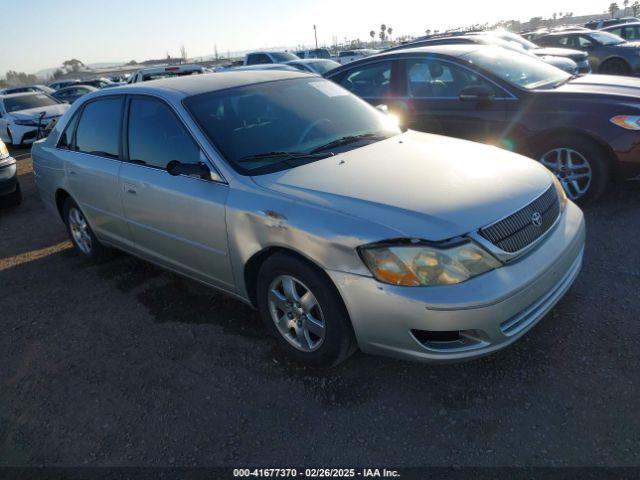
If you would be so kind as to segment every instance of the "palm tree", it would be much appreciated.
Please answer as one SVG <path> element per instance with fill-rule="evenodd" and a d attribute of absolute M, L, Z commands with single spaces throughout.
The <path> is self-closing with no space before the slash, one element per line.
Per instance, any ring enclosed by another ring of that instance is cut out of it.
<path fill-rule="evenodd" d="M 391 37 L 393 32 L 393 28 L 391 27 L 387 27 L 387 31 L 389 38 L 390 41 L 391 39 Z M 629 0 L 625 0 L 627 1 Z"/>
<path fill-rule="evenodd" d="M 614 18 L 616 14 L 619 10 L 619 7 L 617 3 L 614 2 L 609 5 L 608 11 L 611 15 L 612 18 Z"/>
<path fill-rule="evenodd" d="M 640 1 L 636 0 L 631 6 L 634 18 L 640 11 Z"/>
<path fill-rule="evenodd" d="M 623 0 L 624 10 L 624 15 L 626 15 L 629 3 L 629 0 Z"/>
<path fill-rule="evenodd" d="M 386 25 L 384 24 L 383 23 L 380 27 L 380 38 L 383 42 L 386 37 L 385 33 L 387 29 Z"/>
<path fill-rule="evenodd" d="M 370 33 L 369 33 L 372 39 L 372 45 L 376 44 L 375 43 L 375 38 L 376 32 L 373 30 L 371 30 Z"/>
<path fill-rule="evenodd" d="M 426 29 L 425 33 L 427 34 L 425 35 L 430 35 L 431 33 L 431 29 Z"/>

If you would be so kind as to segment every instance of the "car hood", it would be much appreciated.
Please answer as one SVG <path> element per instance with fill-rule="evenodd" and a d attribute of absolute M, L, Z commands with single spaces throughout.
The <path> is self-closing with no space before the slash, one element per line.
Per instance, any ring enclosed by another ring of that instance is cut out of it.
<path fill-rule="evenodd" d="M 560 93 L 581 93 L 605 95 L 610 97 L 617 96 L 634 98 L 636 101 L 640 96 L 640 80 L 632 77 L 608 75 L 600 75 L 592 74 L 575 78 L 553 91 Z"/>
<path fill-rule="evenodd" d="M 57 117 L 63 115 L 68 109 L 70 105 L 62 104 L 58 104 L 60 105 L 55 105 L 43 107 L 39 107 L 30 109 L 11 112 L 10 115 L 14 118 L 20 120 L 37 120 L 42 112 L 45 112 L 45 119 L 49 119 L 53 117 Z"/>
<path fill-rule="evenodd" d="M 538 56 L 550 56 L 565 57 L 578 62 L 587 59 L 588 55 L 587 53 L 576 50 L 560 48 L 548 47 L 541 48 L 533 49 L 533 53 Z"/>
<path fill-rule="evenodd" d="M 623 49 L 640 49 L 640 42 L 636 41 L 629 41 L 631 42 L 626 42 L 619 44 L 613 46 L 613 47 Z"/>
<path fill-rule="evenodd" d="M 511 214 L 531 202 L 551 185 L 550 173 L 537 162 L 496 147 L 440 136 L 410 131 L 401 135 L 295 168 L 252 178 L 260 186 L 349 215 L 365 219 L 394 230 L 401 236 L 438 241 L 466 234 Z"/>

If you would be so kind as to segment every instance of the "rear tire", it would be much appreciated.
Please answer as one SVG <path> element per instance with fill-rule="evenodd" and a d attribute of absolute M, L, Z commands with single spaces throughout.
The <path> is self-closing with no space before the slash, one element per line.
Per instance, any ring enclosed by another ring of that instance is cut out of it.
<path fill-rule="evenodd" d="M 101 244 L 93 232 L 86 218 L 75 201 L 68 197 L 64 202 L 63 211 L 63 217 L 67 232 L 76 250 L 85 258 L 94 262 L 99 262 L 110 257 L 112 251 Z"/>
<path fill-rule="evenodd" d="M 608 155 L 604 148 L 589 138 L 577 135 L 562 135 L 542 142 L 535 149 L 532 156 L 556 175 L 564 187 L 568 197 L 573 201 L 581 205 L 587 205 L 598 199 L 605 192 L 611 181 L 611 166 L 608 159 Z"/>
<path fill-rule="evenodd" d="M 317 366 L 335 366 L 348 358 L 356 350 L 356 343 L 350 320 L 339 294 L 327 278 L 315 267 L 291 254 L 282 252 L 275 254 L 266 260 L 258 273 L 257 286 L 257 304 L 260 315 L 267 328 L 276 338 L 281 348 L 293 359 L 301 363 Z M 311 308 L 307 309 L 307 305 L 315 305 Z"/>
<path fill-rule="evenodd" d="M 599 71 L 600 74 L 619 75 L 631 75 L 631 69 L 628 63 L 621 59 L 614 58 L 605 62 L 600 68 Z"/>

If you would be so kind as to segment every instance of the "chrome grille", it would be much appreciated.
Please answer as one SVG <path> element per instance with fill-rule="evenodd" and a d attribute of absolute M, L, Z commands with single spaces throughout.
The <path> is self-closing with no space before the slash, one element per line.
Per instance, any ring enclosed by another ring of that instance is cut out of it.
<path fill-rule="evenodd" d="M 506 218 L 479 231 L 480 235 L 504 251 L 511 253 L 518 252 L 538 239 L 550 229 L 558 218 L 560 211 L 560 203 L 553 184 L 548 190 L 530 204 Z M 533 218 L 535 213 L 540 213 L 540 226 L 534 225 Z"/>

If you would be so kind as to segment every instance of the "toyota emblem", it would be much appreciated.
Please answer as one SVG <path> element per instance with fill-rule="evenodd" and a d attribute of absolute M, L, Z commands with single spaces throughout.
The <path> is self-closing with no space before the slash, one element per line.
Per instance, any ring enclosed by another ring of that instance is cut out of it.
<path fill-rule="evenodd" d="M 543 222 L 542 215 L 538 212 L 534 212 L 531 218 L 531 223 L 536 227 L 541 227 Z"/>

